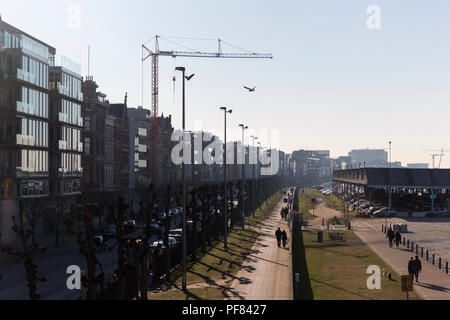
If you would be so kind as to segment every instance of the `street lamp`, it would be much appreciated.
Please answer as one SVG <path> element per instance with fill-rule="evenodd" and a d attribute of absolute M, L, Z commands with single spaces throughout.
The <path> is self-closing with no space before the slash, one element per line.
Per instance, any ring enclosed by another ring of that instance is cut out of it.
<path fill-rule="evenodd" d="M 230 110 L 225 107 L 222 107 L 219 109 L 224 111 L 224 198 L 223 196 L 224 204 L 224 248 L 227 249 L 227 243 L 228 223 L 228 206 L 227 175 L 227 114 L 232 114 L 233 110 L 230 109 Z"/>
<path fill-rule="evenodd" d="M 182 203 L 183 208 L 182 215 L 182 290 L 185 291 L 187 290 L 186 280 L 187 264 L 187 239 L 186 230 L 187 224 L 186 209 L 186 182 L 184 157 L 185 155 L 183 153 L 182 169 Z M 185 113 L 185 80 L 189 81 L 193 78 L 195 74 L 186 77 L 185 72 L 186 71 L 185 67 L 176 67 L 176 71 L 182 72 L 183 78 L 182 101 L 182 114 L 183 150 L 184 153 L 185 147 L 185 132 L 186 128 Z"/>
<path fill-rule="evenodd" d="M 248 126 L 243 125 L 245 124 L 241 124 L 238 126 L 242 128 L 242 139 L 243 157 L 242 174 L 241 195 L 242 204 L 241 205 L 242 225 L 242 229 L 245 229 L 245 175 L 246 155 L 246 150 L 244 142 L 245 136 L 245 130 L 248 130 Z"/>
<path fill-rule="evenodd" d="M 256 213 L 255 199 L 256 195 L 256 167 L 258 162 L 256 158 L 255 160 L 255 140 L 257 140 L 260 138 L 253 136 L 250 137 L 253 139 L 253 149 L 252 151 L 254 163 L 253 164 L 253 197 L 252 195 L 253 201 L 253 217 L 255 217 Z M 257 155 L 256 156 L 257 158 Z"/>
<path fill-rule="evenodd" d="M 391 182 L 392 184 L 391 175 L 392 170 L 391 153 L 391 147 L 392 143 L 393 142 L 389 141 L 389 216 L 391 215 L 392 205 L 392 189 Z M 385 224 L 387 230 L 387 216 L 385 212 Z"/>
<path fill-rule="evenodd" d="M 258 182 L 259 190 L 259 202 L 260 210 L 262 209 L 261 204 L 262 206 L 262 196 L 261 183 L 260 174 L 257 174 L 257 176 L 259 176 Z M 258 145 L 257 152 L 257 157 L 258 169 L 260 169 L 260 164 L 259 160 L 261 147 L 261 142 L 258 142 L 257 145 Z"/>

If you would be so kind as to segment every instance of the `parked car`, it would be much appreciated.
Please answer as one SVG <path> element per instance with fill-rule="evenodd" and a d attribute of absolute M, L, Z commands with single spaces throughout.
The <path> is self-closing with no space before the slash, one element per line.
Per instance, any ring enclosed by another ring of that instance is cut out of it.
<path fill-rule="evenodd" d="M 109 226 L 111 227 L 107 227 L 103 232 L 103 236 L 106 238 L 116 238 L 117 236 L 116 228 L 113 226 Z"/>
<path fill-rule="evenodd" d="M 152 219 L 150 226 L 151 229 L 154 230 L 159 230 L 160 228 L 160 227 L 156 220 L 154 219 Z"/>
<path fill-rule="evenodd" d="M 181 237 L 182 233 L 182 229 L 173 229 L 168 232 L 171 234 L 180 235 Z"/>
<path fill-rule="evenodd" d="M 391 217 L 396 215 L 396 212 L 394 208 L 391 208 L 391 215 L 389 215 L 389 208 L 386 207 L 374 212 L 373 216 L 377 218 L 386 217 L 384 216 Z"/>
<path fill-rule="evenodd" d="M 175 246 L 177 244 L 177 240 L 173 237 L 169 237 L 168 240 L 170 248 L 171 247 Z M 153 242 L 153 246 L 158 246 L 158 244 L 162 246 L 164 249 L 164 240 L 160 239 L 160 240 Z"/>
<path fill-rule="evenodd" d="M 127 219 L 129 220 L 126 220 L 123 222 L 124 226 L 133 227 L 135 228 L 136 226 L 136 221 L 132 219 Z"/>
<path fill-rule="evenodd" d="M 158 213 L 158 215 L 159 219 L 163 220 L 166 219 L 166 213 L 165 212 L 162 212 Z"/>
<path fill-rule="evenodd" d="M 371 204 L 368 202 L 363 203 L 365 204 L 360 205 L 360 207 L 358 208 L 365 210 L 363 209 L 367 209 L 371 207 Z"/>
<path fill-rule="evenodd" d="M 448 215 L 448 210 L 444 208 L 434 208 L 434 210 L 431 210 L 428 215 L 432 217 L 433 216 L 444 216 Z"/>

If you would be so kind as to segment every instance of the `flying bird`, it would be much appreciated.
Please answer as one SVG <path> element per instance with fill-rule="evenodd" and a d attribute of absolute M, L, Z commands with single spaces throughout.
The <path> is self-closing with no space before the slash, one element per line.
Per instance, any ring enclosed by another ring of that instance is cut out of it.
<path fill-rule="evenodd" d="M 255 92 L 256 88 L 257 87 L 251 88 L 244 86 L 244 88 L 250 92 Z"/>
<path fill-rule="evenodd" d="M 193 74 L 189 76 L 186 76 L 186 80 L 190 81 L 195 75 L 196 74 Z"/>

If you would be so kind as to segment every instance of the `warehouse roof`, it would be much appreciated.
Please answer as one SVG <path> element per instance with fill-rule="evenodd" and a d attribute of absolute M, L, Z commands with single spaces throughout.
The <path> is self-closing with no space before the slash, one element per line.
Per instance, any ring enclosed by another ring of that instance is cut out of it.
<path fill-rule="evenodd" d="M 333 172 L 333 181 L 362 185 L 375 188 L 384 188 L 390 186 L 398 188 L 415 188 L 419 189 L 423 188 L 438 189 L 450 189 L 450 169 L 423 169 L 401 168 L 363 168 L 361 169 L 338 170 Z"/>

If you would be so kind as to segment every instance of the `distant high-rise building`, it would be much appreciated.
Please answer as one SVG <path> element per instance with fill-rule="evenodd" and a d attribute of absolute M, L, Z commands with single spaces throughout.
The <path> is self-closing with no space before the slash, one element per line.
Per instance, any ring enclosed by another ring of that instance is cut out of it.
<path fill-rule="evenodd" d="M 427 169 L 429 168 L 429 164 L 427 163 L 412 163 L 407 165 L 408 168 L 417 169 Z"/>
<path fill-rule="evenodd" d="M 353 150 L 349 153 L 349 157 L 351 157 L 353 165 L 364 167 L 385 167 L 389 166 L 388 159 L 388 152 L 382 149 L 361 149 L 357 150 Z"/>

